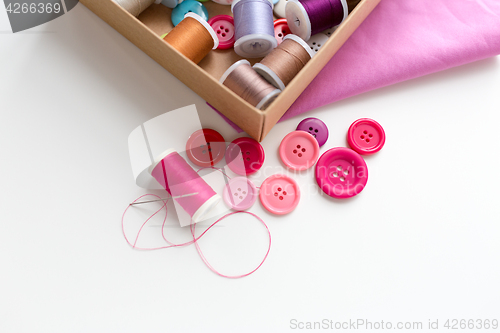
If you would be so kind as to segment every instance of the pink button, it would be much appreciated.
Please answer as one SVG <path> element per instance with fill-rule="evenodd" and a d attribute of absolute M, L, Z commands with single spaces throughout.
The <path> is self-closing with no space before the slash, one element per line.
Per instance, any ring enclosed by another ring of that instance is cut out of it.
<path fill-rule="evenodd" d="M 324 153 L 319 159 L 316 165 L 315 175 L 317 183 L 324 193 L 335 198 L 348 198 L 359 194 L 364 188 L 367 182 L 368 176 L 368 171 L 366 163 L 360 155 L 351 149 L 345 148 L 333 148 Z"/>
<path fill-rule="evenodd" d="M 191 162 L 201 167 L 212 167 L 223 159 L 226 147 L 224 138 L 217 131 L 210 129 L 203 129 L 195 132 L 190 136 L 186 144 L 186 153 Z"/>
<path fill-rule="evenodd" d="M 350 127 L 348 131 L 347 138 L 348 143 L 351 148 L 360 154 L 367 155 L 373 154 L 381 150 L 385 143 L 385 133 L 381 125 L 372 119 L 364 118 L 355 121 Z"/>
<path fill-rule="evenodd" d="M 258 171 L 264 163 L 265 155 L 263 147 L 254 139 L 247 137 L 242 137 L 231 142 L 227 148 L 225 155 L 226 163 L 231 170 L 235 173 L 243 176 L 252 174 Z"/>
<path fill-rule="evenodd" d="M 287 214 L 295 209 L 300 200 L 300 190 L 298 184 L 291 178 L 284 175 L 277 174 L 269 177 L 263 182 L 260 188 L 259 198 L 263 206 L 270 212 L 279 215 Z"/>
<path fill-rule="evenodd" d="M 233 47 L 235 42 L 235 35 L 234 20 L 232 16 L 226 15 L 217 15 L 208 20 L 208 24 L 213 28 L 216 33 L 219 40 L 219 44 L 218 49 L 228 49 Z"/>
<path fill-rule="evenodd" d="M 317 140 L 308 132 L 297 130 L 299 131 L 294 131 L 288 134 L 282 141 L 279 148 L 279 153 L 282 160 L 285 165 L 294 170 L 305 170 L 313 166 L 316 162 L 319 156 L 320 150 Z"/>
<path fill-rule="evenodd" d="M 287 20 L 284 18 L 280 19 L 278 19 L 274 21 L 274 27 L 275 37 L 278 42 L 278 46 L 282 42 L 284 37 L 289 34 L 291 33 L 291 32 L 288 26 Z"/>
<path fill-rule="evenodd" d="M 224 200 L 228 206 L 235 210 L 246 210 L 252 207 L 255 202 L 257 198 L 258 191 L 254 184 L 248 178 L 244 177 L 237 177 L 232 179 L 231 179 L 225 188 L 223 195 Z"/>

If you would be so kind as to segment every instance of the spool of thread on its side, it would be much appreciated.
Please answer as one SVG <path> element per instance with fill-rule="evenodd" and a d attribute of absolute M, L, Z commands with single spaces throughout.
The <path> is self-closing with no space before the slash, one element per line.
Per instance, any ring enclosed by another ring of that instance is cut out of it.
<path fill-rule="evenodd" d="M 143 11 L 154 3 L 158 4 L 161 3 L 161 0 L 114 0 L 114 1 L 131 14 L 136 17 L 140 15 Z"/>
<path fill-rule="evenodd" d="M 176 197 L 175 201 L 188 213 L 194 223 L 202 221 L 207 215 L 219 202 L 221 198 L 175 150 L 171 149 L 163 153 L 158 159 L 150 168 L 150 173 L 165 189 L 171 196 Z"/>
<path fill-rule="evenodd" d="M 232 65 L 223 75 L 219 81 L 246 101 L 257 108 L 263 110 L 268 107 L 271 102 L 278 96 L 281 91 L 269 83 L 253 69 L 247 60 L 240 60 Z"/>
<path fill-rule="evenodd" d="M 283 90 L 307 63 L 312 58 L 314 54 L 311 50 L 308 44 L 304 42 L 301 38 L 293 34 L 289 34 L 284 38 L 282 43 L 258 63 L 253 66 L 254 70 L 277 88 Z"/>
<path fill-rule="evenodd" d="M 187 13 L 184 19 L 167 34 L 163 39 L 179 52 L 194 62 L 199 63 L 212 49 L 216 49 L 219 43 L 217 35 L 210 25 L 198 15 L 193 13 Z"/>
<path fill-rule="evenodd" d="M 266 55 L 277 46 L 277 41 L 274 35 L 273 5 L 271 0 L 235 0 L 232 4 L 231 9 L 234 17 L 235 31 L 235 43 L 234 48 L 236 53 L 241 56 L 247 58 L 259 58 Z"/>
<path fill-rule="evenodd" d="M 346 0 L 288 0 L 285 9 L 286 17 L 288 25 L 293 34 L 297 35 L 306 41 L 312 36 L 316 34 L 340 24 L 348 17 L 348 6 Z"/>

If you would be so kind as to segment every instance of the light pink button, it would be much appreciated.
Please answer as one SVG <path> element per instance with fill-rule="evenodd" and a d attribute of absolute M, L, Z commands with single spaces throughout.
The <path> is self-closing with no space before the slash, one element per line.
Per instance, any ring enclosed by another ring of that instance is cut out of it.
<path fill-rule="evenodd" d="M 255 202 L 257 198 L 258 191 L 254 184 L 248 178 L 244 177 L 235 177 L 229 181 L 224 190 L 223 196 L 224 200 L 228 206 L 235 210 L 246 210 L 252 207 Z"/>
<path fill-rule="evenodd" d="M 285 175 L 277 174 L 269 177 L 263 182 L 260 188 L 259 198 L 263 206 L 270 212 L 279 215 L 283 215 L 289 213 L 295 209 L 300 200 L 300 190 L 298 184 L 291 178 Z"/>
<path fill-rule="evenodd" d="M 279 148 L 279 153 L 282 160 L 285 165 L 294 170 L 305 170 L 313 166 L 316 162 L 319 156 L 320 150 L 317 140 L 308 132 L 297 130 L 299 131 L 294 131 L 288 134 L 282 141 Z"/>

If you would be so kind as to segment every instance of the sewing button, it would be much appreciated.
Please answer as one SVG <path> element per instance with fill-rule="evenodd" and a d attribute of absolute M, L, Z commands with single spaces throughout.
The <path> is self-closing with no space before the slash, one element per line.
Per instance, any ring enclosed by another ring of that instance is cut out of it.
<path fill-rule="evenodd" d="M 226 146 L 225 145 L 225 141 L 221 134 L 214 130 L 210 129 L 203 129 L 195 132 L 190 136 L 186 144 L 186 153 L 191 162 L 201 167 L 212 167 L 223 159 Z"/>
<path fill-rule="evenodd" d="M 269 212 L 279 215 L 287 214 L 295 209 L 300 200 L 300 190 L 298 184 L 290 177 L 278 174 L 269 177 L 263 182 L 260 188 L 259 197 L 262 204 Z"/>
<path fill-rule="evenodd" d="M 333 148 L 324 153 L 319 159 L 315 171 L 315 176 L 319 187 L 328 195 L 335 198 L 348 198 L 359 194 L 364 188 L 367 182 L 368 176 L 368 171 L 366 163 L 360 155 L 351 149 L 345 148 Z"/>
<path fill-rule="evenodd" d="M 174 26 L 178 25 L 184 18 L 188 12 L 192 12 L 198 15 L 206 21 L 208 18 L 208 12 L 203 4 L 195 0 L 185 0 L 179 4 L 172 10 L 171 17 L 172 22 Z"/>
<path fill-rule="evenodd" d="M 281 18 L 285 18 L 286 14 L 285 13 L 285 8 L 287 1 L 288 0 L 279 0 L 274 6 L 274 12 L 276 16 Z"/>
<path fill-rule="evenodd" d="M 228 49 L 234 46 L 235 40 L 235 35 L 234 20 L 232 16 L 226 15 L 218 15 L 209 19 L 208 23 L 214 30 L 217 34 L 219 40 L 219 44 L 218 49 Z"/>
<path fill-rule="evenodd" d="M 360 154 L 365 155 L 373 154 L 381 150 L 385 143 L 386 136 L 384 130 L 381 125 L 372 119 L 363 118 L 355 121 L 350 127 L 348 131 L 347 138 L 348 143 L 351 148 Z"/>
<path fill-rule="evenodd" d="M 305 131 L 309 133 L 315 137 L 320 147 L 324 145 L 328 139 L 329 133 L 327 126 L 324 122 L 317 118 L 307 118 L 298 123 L 297 130 Z"/>
<path fill-rule="evenodd" d="M 235 173 L 241 175 L 249 175 L 258 171 L 264 163 L 265 155 L 263 147 L 254 139 L 246 137 L 242 137 L 235 140 L 230 143 L 226 151 L 225 157 L 228 167 Z"/>
<path fill-rule="evenodd" d="M 319 157 L 320 149 L 318 143 L 314 137 L 307 132 L 302 131 L 294 131 L 288 134 L 282 141 L 279 148 L 279 153 L 282 160 L 285 165 L 294 170 L 305 170 L 313 166 Z"/>
<path fill-rule="evenodd" d="M 237 177 L 230 180 L 226 186 L 224 191 L 223 196 L 225 203 L 230 207 L 235 210 L 246 210 L 252 207 L 257 199 L 258 190 L 255 186 L 252 181 L 245 177 Z"/>
<path fill-rule="evenodd" d="M 274 29 L 275 37 L 278 42 L 278 46 L 282 42 L 284 37 L 289 34 L 291 33 L 287 23 L 287 19 L 281 18 L 283 19 L 278 19 L 274 21 Z"/>

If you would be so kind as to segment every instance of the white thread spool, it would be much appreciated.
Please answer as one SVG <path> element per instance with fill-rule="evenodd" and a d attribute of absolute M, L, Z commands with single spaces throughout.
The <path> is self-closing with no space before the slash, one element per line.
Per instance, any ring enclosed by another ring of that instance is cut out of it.
<path fill-rule="evenodd" d="M 136 17 L 138 16 L 145 10 L 154 3 L 159 4 L 163 0 L 112 0 L 115 2 L 131 14 Z"/>

